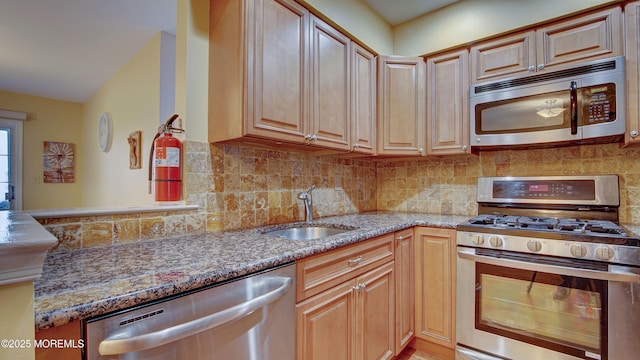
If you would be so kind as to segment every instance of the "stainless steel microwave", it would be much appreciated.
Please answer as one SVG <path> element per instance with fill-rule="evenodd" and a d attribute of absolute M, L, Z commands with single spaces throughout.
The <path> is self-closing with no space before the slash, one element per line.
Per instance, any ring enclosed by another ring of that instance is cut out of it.
<path fill-rule="evenodd" d="M 590 62 L 556 71 L 472 85 L 470 89 L 470 139 L 472 150 L 492 149 L 504 147 L 515 148 L 529 148 L 571 144 L 610 142 L 620 141 L 625 131 L 625 85 L 624 56 Z"/>

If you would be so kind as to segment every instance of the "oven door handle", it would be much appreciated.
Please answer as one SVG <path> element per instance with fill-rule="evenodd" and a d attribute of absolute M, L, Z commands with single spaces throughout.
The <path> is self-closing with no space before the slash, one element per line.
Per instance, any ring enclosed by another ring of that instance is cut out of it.
<path fill-rule="evenodd" d="M 457 253 L 460 258 L 470 260 L 487 264 L 513 268 L 531 271 L 536 271 L 556 273 L 562 275 L 609 281 L 627 283 L 636 283 L 640 281 L 640 274 L 636 274 L 628 272 L 622 272 L 618 271 L 612 272 L 602 271 L 587 269 L 573 268 L 562 266 L 537 263 L 533 263 L 501 258 L 497 258 L 481 255 L 476 255 L 474 249 L 466 249 L 458 249 Z"/>

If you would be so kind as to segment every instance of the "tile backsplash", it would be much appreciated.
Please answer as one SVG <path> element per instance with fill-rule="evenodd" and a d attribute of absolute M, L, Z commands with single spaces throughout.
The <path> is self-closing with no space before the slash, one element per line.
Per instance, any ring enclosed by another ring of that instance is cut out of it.
<path fill-rule="evenodd" d="M 200 209 L 182 212 L 77 218 L 39 219 L 60 241 L 55 251 L 197 233 L 208 231 L 229 230 L 304 220 L 304 207 L 297 194 L 315 184 L 317 188 L 313 191 L 314 217 L 321 217 L 377 210 L 437 213 L 472 216 L 476 214 L 476 185 L 478 176 L 508 176 L 598 174 L 620 174 L 621 190 L 620 221 L 624 224 L 640 224 L 640 149 L 621 149 L 618 144 L 588 145 L 548 149 L 494 151 L 473 155 L 446 156 L 409 159 L 387 159 L 349 158 L 299 151 L 232 144 L 212 144 L 187 141 L 185 145 L 186 157 L 184 173 L 186 204 L 198 205 Z"/>
<path fill-rule="evenodd" d="M 187 142 L 187 166 L 185 170 L 187 203 L 199 205 L 207 214 L 207 231 L 227 230 L 304 220 L 304 209 L 302 201 L 296 198 L 298 193 L 315 184 L 316 188 L 312 193 L 315 217 L 329 216 L 376 210 L 376 163 L 365 159 L 353 159 L 303 152 L 236 145 Z"/>
<path fill-rule="evenodd" d="M 618 144 L 598 144 L 555 148 L 528 150 L 485 151 L 476 156 L 472 155 L 430 158 L 413 161 L 391 161 L 378 164 L 377 172 L 378 186 L 378 210 L 394 210 L 432 212 L 472 216 L 476 214 L 476 184 L 478 176 L 537 176 L 593 174 L 618 174 L 620 178 L 620 222 L 624 224 L 640 224 L 640 149 L 621 149 Z"/>

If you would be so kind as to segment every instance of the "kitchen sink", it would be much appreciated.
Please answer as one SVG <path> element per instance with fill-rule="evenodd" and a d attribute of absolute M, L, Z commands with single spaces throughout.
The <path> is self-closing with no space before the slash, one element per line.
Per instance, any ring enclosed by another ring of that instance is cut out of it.
<path fill-rule="evenodd" d="M 286 238 L 292 240 L 313 240 L 343 233 L 357 229 L 357 227 L 330 225 L 324 225 L 302 224 L 285 228 L 263 232 L 264 235 Z"/>

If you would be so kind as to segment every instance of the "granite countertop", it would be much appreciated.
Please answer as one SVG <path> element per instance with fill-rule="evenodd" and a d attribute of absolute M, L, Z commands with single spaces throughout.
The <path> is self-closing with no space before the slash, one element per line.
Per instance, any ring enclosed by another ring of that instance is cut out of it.
<path fill-rule="evenodd" d="M 35 282 L 35 298 L 34 302 L 36 329 L 43 329 L 112 312 L 220 282 L 294 261 L 301 258 L 395 231 L 415 226 L 428 226 L 452 228 L 469 217 L 424 214 L 375 212 L 323 218 L 315 222 L 322 224 L 335 224 L 358 227 L 358 229 L 321 239 L 308 241 L 298 241 L 263 235 L 264 229 L 275 229 L 287 226 L 273 226 L 237 231 L 209 233 L 180 237 L 49 254 L 45 260 L 42 277 Z"/>

